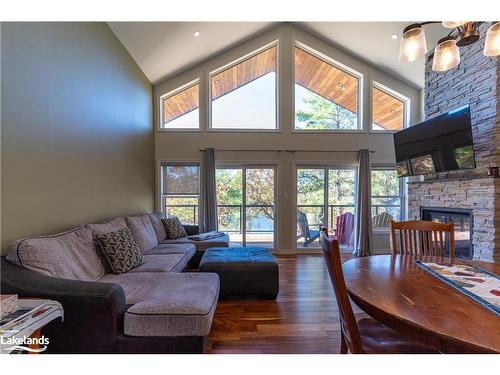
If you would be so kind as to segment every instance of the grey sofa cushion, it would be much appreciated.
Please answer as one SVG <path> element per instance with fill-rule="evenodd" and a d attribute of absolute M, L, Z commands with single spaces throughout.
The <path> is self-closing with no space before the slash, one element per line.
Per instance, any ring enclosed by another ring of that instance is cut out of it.
<path fill-rule="evenodd" d="M 144 264 L 141 265 L 130 270 L 129 272 L 135 273 L 148 272 L 182 272 L 186 267 L 190 259 L 186 254 L 172 254 L 154 255 L 144 254 Z"/>
<path fill-rule="evenodd" d="M 94 235 L 104 234 L 117 231 L 123 229 L 127 227 L 124 217 L 117 217 L 109 220 L 105 222 L 96 224 L 86 224 L 86 227 L 91 229 Z"/>
<path fill-rule="evenodd" d="M 160 244 L 156 247 L 150 250 L 147 254 L 150 255 L 173 254 L 185 254 L 190 259 L 196 254 L 196 249 L 195 245 L 187 243 L 182 244 Z"/>
<path fill-rule="evenodd" d="M 127 305 L 133 305 L 125 312 L 124 323 L 124 334 L 132 336 L 207 336 L 210 330 L 218 298 L 219 286 L 219 279 L 216 274 L 206 273 L 128 273 L 120 275 L 106 275 L 98 281 L 116 283 L 121 285 L 125 293 Z"/>
<path fill-rule="evenodd" d="M 145 263 L 144 258 L 134 238 L 131 233 L 129 228 L 125 228 L 117 231 L 104 234 L 100 234 L 95 237 L 100 246 L 101 250 L 105 256 L 111 269 L 114 274 L 120 274 L 128 271 Z"/>
<path fill-rule="evenodd" d="M 166 239 L 167 239 L 167 234 L 164 226 L 161 220 L 163 217 L 161 213 L 155 213 L 151 214 L 148 214 L 156 234 L 158 242 L 162 241 Z"/>
<path fill-rule="evenodd" d="M 157 236 L 150 219 L 149 214 L 145 214 L 137 216 L 129 216 L 125 218 L 128 227 L 129 227 L 141 250 L 144 253 L 157 246 L 158 242 Z"/>
<path fill-rule="evenodd" d="M 102 259 L 98 254 L 93 238 L 92 231 L 88 228 L 80 227 L 72 230 L 52 235 L 27 238 L 14 242 L 7 256 L 7 260 L 31 270 L 49 276 L 73 280 L 90 281 L 94 281 L 104 275 L 105 269 Z"/>
<path fill-rule="evenodd" d="M 203 241 L 194 241 L 189 239 L 188 237 L 184 237 L 173 240 L 168 240 L 161 241 L 160 245 L 181 244 L 192 244 L 196 246 L 196 251 L 202 252 L 209 248 L 214 247 L 229 247 L 229 237 L 226 233 L 224 236 Z"/>

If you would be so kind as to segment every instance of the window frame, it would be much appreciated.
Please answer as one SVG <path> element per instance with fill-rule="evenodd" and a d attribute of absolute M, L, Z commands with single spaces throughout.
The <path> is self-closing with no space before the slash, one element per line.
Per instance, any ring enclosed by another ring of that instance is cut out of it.
<path fill-rule="evenodd" d="M 406 206 L 406 202 L 407 196 L 405 178 L 398 178 L 399 196 L 373 196 L 371 192 L 372 190 L 372 185 L 370 187 L 370 206 L 372 206 L 372 198 L 391 198 L 396 197 L 400 199 L 400 217 L 398 221 L 402 221 L 405 220 L 407 211 Z M 370 174 L 370 184 L 372 184 L 371 173 L 371 172 L 376 171 L 383 171 L 388 170 L 396 172 L 396 164 L 372 164 Z M 372 232 L 377 233 L 390 233 L 390 227 L 376 228 L 372 224 Z"/>
<path fill-rule="evenodd" d="M 198 169 L 198 197 L 197 201 L 198 215 L 198 222 L 193 225 L 200 225 L 200 221 L 202 213 L 201 200 L 202 185 L 201 184 L 201 162 L 197 161 L 173 161 L 161 160 L 159 164 L 160 171 L 159 176 L 159 191 L 160 205 L 159 210 L 163 215 L 167 214 L 165 209 L 166 205 L 165 202 L 169 195 L 169 194 L 164 194 L 164 188 L 163 184 L 164 180 L 164 167 L 169 166 L 183 167 L 181 166 L 189 167 L 196 166 Z M 178 196 L 193 197 L 191 195 L 176 194 L 178 195 L 170 195 L 180 197 Z"/>
<path fill-rule="evenodd" d="M 321 247 L 319 245 L 305 248 L 298 246 L 296 230 L 297 226 L 298 196 L 298 179 L 297 177 L 299 169 L 318 169 L 327 170 L 331 169 L 352 170 L 354 171 L 355 185 L 354 208 L 355 216 L 358 208 L 357 202 L 358 176 L 358 164 L 355 162 L 337 161 L 339 162 L 319 162 L 301 159 L 297 161 L 292 161 L 293 179 L 292 189 L 291 191 L 292 197 L 291 201 L 292 205 L 293 219 L 292 225 L 293 227 L 291 241 L 292 239 L 292 249 L 295 254 L 308 254 L 321 253 Z M 324 180 L 325 184 L 324 186 L 323 199 L 324 206 L 328 206 L 329 191 L 328 186 L 328 177 L 325 172 Z M 342 249 L 340 251 L 349 250 L 350 253 L 352 249 Z"/>
<path fill-rule="evenodd" d="M 200 77 L 198 77 L 164 94 L 159 96 L 159 119 L 157 131 L 162 132 L 202 132 L 201 119 L 201 109 L 202 105 L 201 100 L 201 92 L 202 86 Z M 163 112 L 164 100 L 165 100 L 177 94 L 194 86 L 199 84 L 198 101 L 198 108 L 197 108 L 199 112 L 198 117 L 198 128 L 173 128 L 163 127 Z"/>
<path fill-rule="evenodd" d="M 370 111 L 369 116 L 370 120 L 369 125 L 369 133 L 380 134 L 392 134 L 405 129 L 409 127 L 410 119 L 410 110 L 411 100 L 407 97 L 400 93 L 377 81 L 373 80 L 370 89 L 369 98 L 370 96 Z M 399 130 L 377 130 L 373 129 L 373 89 L 375 88 L 396 99 L 402 101 L 404 106 L 403 122 L 403 128 Z"/>
<path fill-rule="evenodd" d="M 319 51 L 296 39 L 293 44 L 291 57 L 292 61 L 291 65 L 292 75 L 291 85 L 292 93 L 292 119 L 293 117 L 292 133 L 303 134 L 311 134 L 318 133 L 322 134 L 329 133 L 335 133 L 339 134 L 348 133 L 358 134 L 367 132 L 364 128 L 364 108 L 363 103 L 364 81 L 364 74 L 342 63 Z M 296 68 L 295 63 L 295 48 L 299 48 L 316 58 L 332 66 L 337 69 L 341 70 L 350 75 L 354 76 L 358 80 L 357 97 L 357 129 L 340 129 L 342 130 L 329 129 L 321 130 L 317 129 L 313 130 L 297 129 L 295 125 L 295 118 L 296 114 L 295 105 L 295 72 Z"/>
<path fill-rule="evenodd" d="M 246 170 L 251 169 L 274 169 L 274 186 L 273 190 L 274 194 L 274 202 L 273 206 L 275 218 L 273 224 L 273 248 L 266 248 L 273 252 L 278 251 L 279 247 L 278 243 L 279 237 L 279 194 L 278 187 L 280 183 L 280 169 L 281 163 L 276 161 L 258 160 L 260 161 L 242 161 L 226 162 L 222 161 L 216 163 L 216 170 L 221 169 L 241 169 L 242 173 L 242 202 L 243 214 L 241 218 L 243 224 L 246 230 L 246 214 L 245 209 L 247 208 L 246 199 Z M 252 246 L 259 246 L 257 245 L 249 245 Z M 246 239 L 246 232 L 245 234 L 245 241 Z M 243 240 L 241 245 L 243 247 Z"/>
<path fill-rule="evenodd" d="M 208 117 L 207 132 L 238 132 L 243 133 L 247 132 L 278 133 L 282 132 L 280 121 L 280 57 L 280 49 L 279 38 L 272 41 L 232 61 L 209 72 L 207 78 L 208 100 L 207 105 Z M 275 121 L 276 127 L 273 129 L 261 129 L 239 128 L 214 128 L 212 125 L 212 90 L 211 83 L 212 77 L 245 61 L 273 47 L 276 47 L 276 66 L 275 89 Z"/>

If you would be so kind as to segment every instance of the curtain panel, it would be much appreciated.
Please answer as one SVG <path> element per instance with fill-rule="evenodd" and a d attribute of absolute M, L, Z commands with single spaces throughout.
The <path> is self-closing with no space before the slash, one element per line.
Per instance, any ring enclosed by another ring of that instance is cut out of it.
<path fill-rule="evenodd" d="M 371 201 L 371 177 L 370 154 L 369 150 L 364 149 L 359 152 L 358 176 L 357 183 L 357 194 L 356 229 L 356 246 L 353 254 L 357 256 L 368 256 L 372 254 L 373 241 L 372 238 L 372 224 Z"/>
<path fill-rule="evenodd" d="M 215 153 L 213 148 L 207 148 L 204 152 L 202 168 L 202 196 L 203 218 L 201 222 L 201 230 L 204 232 L 209 232 L 217 229 L 217 209 L 216 194 L 215 161 Z"/>

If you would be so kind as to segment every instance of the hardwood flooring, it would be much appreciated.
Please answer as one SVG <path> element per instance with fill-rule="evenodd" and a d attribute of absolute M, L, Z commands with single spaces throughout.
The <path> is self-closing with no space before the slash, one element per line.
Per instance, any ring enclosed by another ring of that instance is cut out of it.
<path fill-rule="evenodd" d="M 322 255 L 276 256 L 280 269 L 280 292 L 276 301 L 260 300 L 237 300 L 219 301 L 209 337 L 208 348 L 209 353 L 235 353 L 239 354 L 260 353 L 292 354 L 309 353 L 340 353 L 340 334 L 338 310 L 333 290 Z M 365 315 L 353 304 L 354 310 L 358 318 Z M 343 261 L 350 258 L 350 254 L 343 254 Z"/>

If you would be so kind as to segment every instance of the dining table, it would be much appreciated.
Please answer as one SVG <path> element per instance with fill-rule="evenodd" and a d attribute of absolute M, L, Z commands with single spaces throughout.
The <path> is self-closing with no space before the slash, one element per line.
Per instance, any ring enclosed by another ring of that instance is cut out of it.
<path fill-rule="evenodd" d="M 418 265 L 417 259 L 424 262 L 446 262 L 450 264 L 460 263 L 475 266 L 494 274 L 500 275 L 500 264 L 466 259 L 453 259 L 428 256 L 424 257 L 404 255 L 375 255 L 348 260 L 342 265 L 348 292 L 353 302 L 367 314 L 389 327 L 406 336 L 411 337 L 443 353 L 500 353 L 500 316 Z"/>

